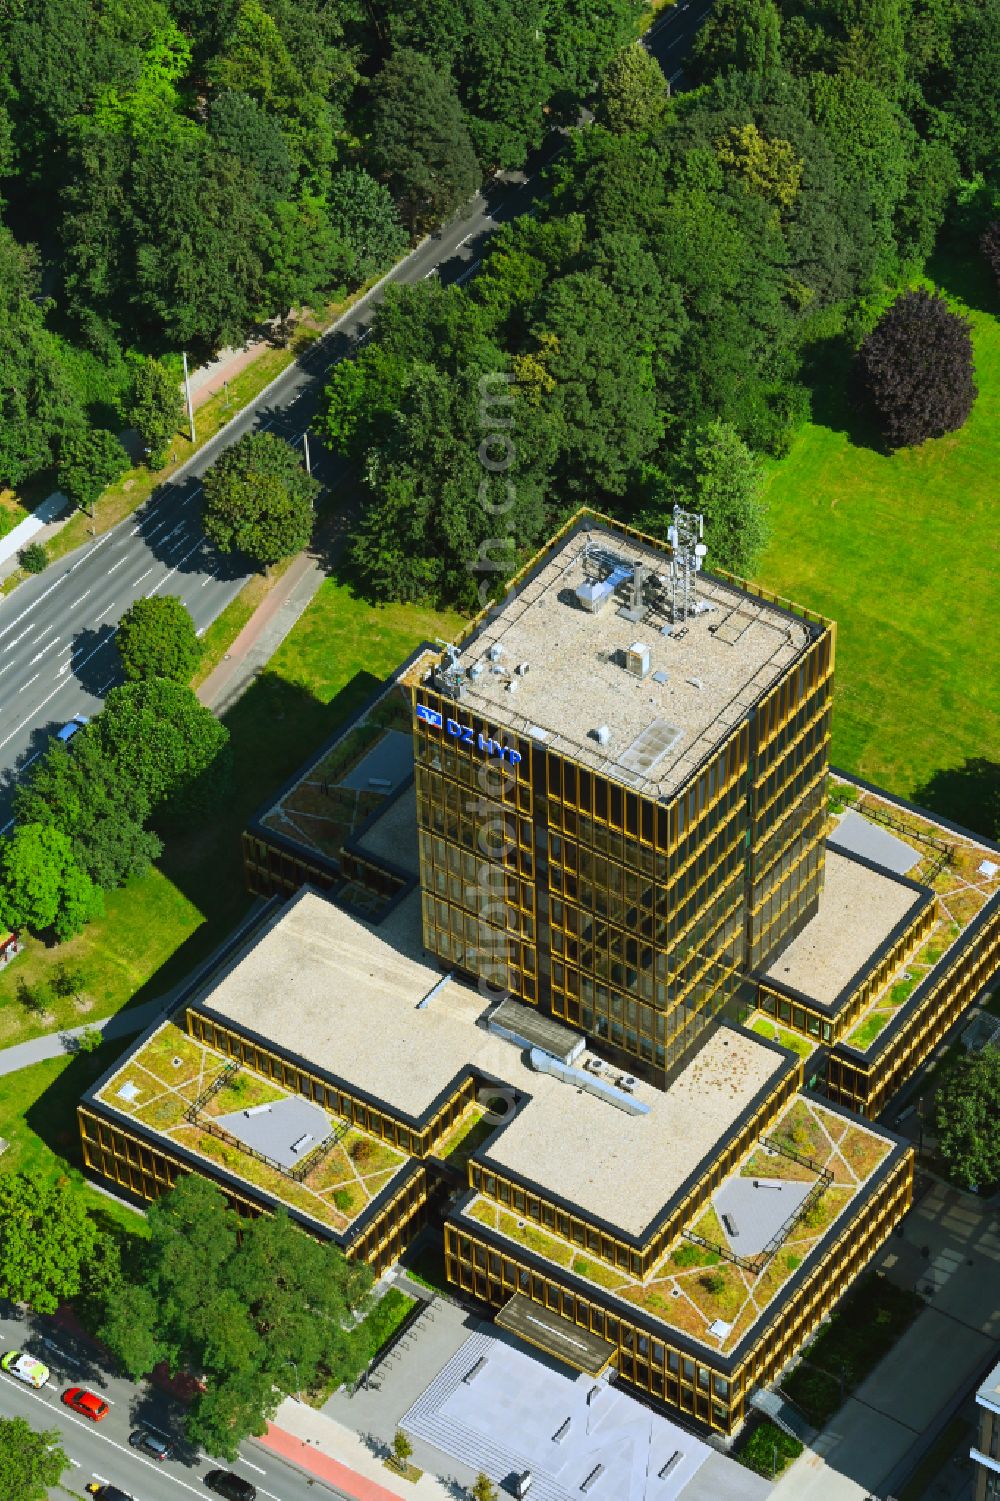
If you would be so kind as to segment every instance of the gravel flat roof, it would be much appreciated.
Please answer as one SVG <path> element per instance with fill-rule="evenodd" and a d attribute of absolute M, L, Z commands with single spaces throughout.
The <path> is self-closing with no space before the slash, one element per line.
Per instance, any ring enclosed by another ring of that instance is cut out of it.
<path fill-rule="evenodd" d="M 889 874 L 871 870 L 828 844 L 825 859 L 825 880 L 816 915 L 766 970 L 765 975 L 825 1004 L 831 1004 L 852 978 L 862 970 L 895 927 L 908 915 L 914 915 L 925 899 Z"/>
<path fill-rule="evenodd" d="M 529 1068 L 520 1050 L 485 1030 L 484 1020 L 489 1008 L 475 987 L 447 978 L 421 951 L 419 892 L 414 891 L 375 929 L 305 888 L 269 924 L 251 950 L 195 1003 L 368 1093 L 405 1117 L 420 1117 L 468 1064 L 530 1096 L 530 1101 L 495 1139 L 489 1153 L 499 1163 L 591 1213 L 634 1233 L 641 1232 L 757 1094 L 783 1067 L 782 1056 L 744 1032 L 720 1027 L 665 1093 L 639 1083 L 635 1096 L 652 1107 L 646 1116 L 630 1116 L 599 1098 Z"/>
<path fill-rule="evenodd" d="M 476 712 L 523 735 L 543 730 L 547 743 L 616 780 L 658 796 L 670 795 L 710 750 L 722 742 L 763 691 L 770 687 L 809 644 L 809 630 L 796 618 L 710 575 L 699 575 L 698 596 L 711 609 L 684 622 L 677 635 L 662 634 L 670 619 L 663 582 L 669 568 L 669 553 L 596 525 L 570 536 L 543 566 L 483 628 L 460 648 L 458 663 L 465 673 L 478 665 L 484 670 L 474 683 L 466 675 L 461 702 Z M 645 565 L 653 601 L 642 620 L 624 618 L 630 571 L 635 562 Z M 583 608 L 576 596 L 577 587 L 601 575 L 623 580 L 596 615 Z M 636 642 L 649 647 L 649 675 L 641 679 L 625 669 L 624 656 Z M 603 725 L 610 731 L 607 746 L 599 744 L 594 732 Z M 491 663 L 490 647 L 503 649 L 498 664 Z"/>

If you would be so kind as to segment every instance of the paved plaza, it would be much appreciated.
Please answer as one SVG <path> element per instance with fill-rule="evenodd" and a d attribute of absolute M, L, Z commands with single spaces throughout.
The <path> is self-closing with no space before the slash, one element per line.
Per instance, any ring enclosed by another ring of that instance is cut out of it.
<path fill-rule="evenodd" d="M 1000 1332 L 1000 1208 L 934 1181 L 875 1260 L 875 1265 L 901 1287 L 916 1287 L 929 1303 L 877 1368 L 856 1390 L 801 1459 L 791 1466 L 774 1491 L 774 1501 L 862 1501 L 869 1495 L 897 1494 L 918 1449 L 936 1433 L 994 1360 Z M 962 1472 L 953 1477 L 961 1495 Z"/>

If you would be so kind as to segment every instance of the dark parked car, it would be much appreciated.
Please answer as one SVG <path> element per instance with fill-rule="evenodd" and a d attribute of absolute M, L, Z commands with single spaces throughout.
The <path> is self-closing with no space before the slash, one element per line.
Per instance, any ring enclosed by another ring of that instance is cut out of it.
<path fill-rule="evenodd" d="M 252 1483 L 230 1472 L 221 1470 L 213 1470 L 206 1475 L 205 1482 L 209 1488 L 230 1501 L 256 1501 L 257 1491 Z"/>
<path fill-rule="evenodd" d="M 130 1433 L 129 1442 L 131 1446 L 156 1459 L 162 1461 L 169 1457 L 173 1451 L 173 1445 L 167 1440 L 149 1429 L 139 1428 Z"/>
<path fill-rule="evenodd" d="M 96 1501 L 134 1501 L 129 1495 L 114 1485 L 100 1482 L 91 1482 L 85 1487 L 88 1493 L 96 1498 Z"/>

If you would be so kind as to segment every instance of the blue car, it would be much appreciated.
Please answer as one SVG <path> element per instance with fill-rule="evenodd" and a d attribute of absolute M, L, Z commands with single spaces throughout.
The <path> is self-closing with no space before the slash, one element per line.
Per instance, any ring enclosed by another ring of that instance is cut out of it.
<path fill-rule="evenodd" d="M 70 741 L 79 730 L 89 723 L 89 717 L 79 713 L 56 733 L 56 738 L 65 743 Z"/>

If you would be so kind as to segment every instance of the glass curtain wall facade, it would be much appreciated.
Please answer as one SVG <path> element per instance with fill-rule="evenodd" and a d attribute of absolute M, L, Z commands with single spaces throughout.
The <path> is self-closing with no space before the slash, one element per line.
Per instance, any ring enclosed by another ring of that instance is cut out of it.
<path fill-rule="evenodd" d="M 770 691 L 668 801 L 647 797 L 563 754 L 485 722 L 429 683 L 413 683 L 416 790 L 425 947 L 445 964 L 538 1007 L 598 1040 L 604 1053 L 663 1086 L 681 1068 L 709 1024 L 736 997 L 745 975 L 790 938 L 814 914 L 823 878 L 824 779 L 827 774 L 834 629 L 826 624 Z"/>
<path fill-rule="evenodd" d="M 750 782 L 750 820 L 746 970 L 750 973 L 764 966 L 805 924 L 815 912 L 823 882 L 825 818 L 836 629 L 830 623 L 758 706 L 751 715 L 752 759 Z"/>

